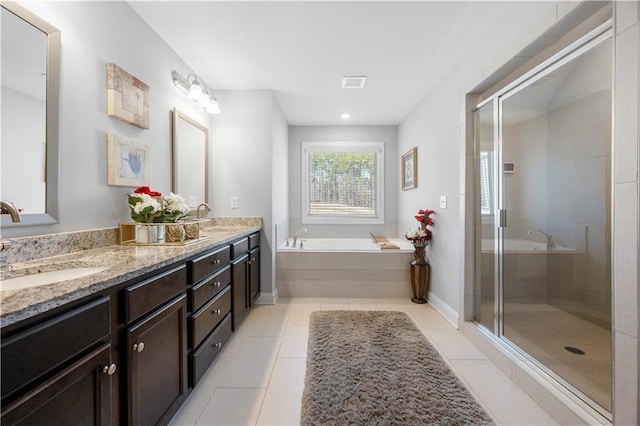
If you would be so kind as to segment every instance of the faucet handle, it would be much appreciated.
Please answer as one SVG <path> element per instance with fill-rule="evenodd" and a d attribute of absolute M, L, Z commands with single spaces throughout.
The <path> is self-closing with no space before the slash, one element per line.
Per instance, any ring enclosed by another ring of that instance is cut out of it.
<path fill-rule="evenodd" d="M 285 238 L 286 244 L 285 242 L 285 247 L 289 247 L 290 244 L 289 239 L 288 237 Z"/>

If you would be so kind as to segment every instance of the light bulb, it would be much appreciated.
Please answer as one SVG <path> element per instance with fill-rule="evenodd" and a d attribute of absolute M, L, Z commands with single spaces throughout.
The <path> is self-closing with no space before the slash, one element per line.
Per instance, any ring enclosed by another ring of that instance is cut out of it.
<path fill-rule="evenodd" d="M 189 92 L 189 97 L 195 101 L 196 101 L 200 100 L 203 94 L 203 91 L 201 86 L 199 85 L 197 81 L 195 81 L 195 82 L 191 84 Z"/>
<path fill-rule="evenodd" d="M 342 113 L 341 116 L 342 119 L 347 119 L 351 118 L 351 113 L 345 112 L 346 113 Z"/>
<path fill-rule="evenodd" d="M 212 99 L 211 102 L 206 110 L 208 113 L 213 114 L 220 114 L 221 112 L 218 102 L 214 99 Z"/>
<path fill-rule="evenodd" d="M 205 94 L 203 94 L 203 95 L 198 101 L 198 106 L 205 108 L 209 107 L 211 100 L 209 96 Z"/>

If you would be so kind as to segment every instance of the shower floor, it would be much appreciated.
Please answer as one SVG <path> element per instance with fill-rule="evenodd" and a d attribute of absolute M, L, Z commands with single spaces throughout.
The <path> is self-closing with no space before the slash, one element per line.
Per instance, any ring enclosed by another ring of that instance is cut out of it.
<path fill-rule="evenodd" d="M 506 303 L 504 309 L 504 334 L 507 338 L 554 372 L 609 411 L 611 410 L 611 373 L 612 369 L 611 354 L 611 331 L 593 323 L 547 304 Z M 564 349 L 568 346 L 581 350 L 585 354 L 577 354 Z"/>

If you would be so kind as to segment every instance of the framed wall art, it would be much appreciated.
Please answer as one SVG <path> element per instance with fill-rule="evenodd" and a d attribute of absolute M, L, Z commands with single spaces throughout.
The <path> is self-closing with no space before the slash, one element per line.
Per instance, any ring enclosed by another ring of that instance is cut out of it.
<path fill-rule="evenodd" d="M 405 190 L 417 188 L 418 184 L 417 154 L 417 147 L 414 147 L 409 151 L 402 156 L 401 164 L 402 176 L 402 189 Z"/>
<path fill-rule="evenodd" d="M 149 184 L 149 146 L 145 144 L 114 134 L 107 134 L 107 181 L 108 185 L 137 187 Z"/>
<path fill-rule="evenodd" d="M 149 129 L 149 86 L 127 72 L 113 63 L 107 64 L 107 114 L 144 129 Z"/>

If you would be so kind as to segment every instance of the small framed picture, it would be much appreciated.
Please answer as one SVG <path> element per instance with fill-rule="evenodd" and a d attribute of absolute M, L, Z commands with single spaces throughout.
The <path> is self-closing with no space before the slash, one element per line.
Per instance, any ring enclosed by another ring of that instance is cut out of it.
<path fill-rule="evenodd" d="M 107 134 L 107 160 L 108 164 L 107 169 L 107 181 L 108 185 L 137 187 L 149 184 L 149 146 L 145 144 L 114 134 Z"/>
<path fill-rule="evenodd" d="M 149 129 L 149 86 L 113 63 L 108 63 L 107 68 L 107 112 L 109 116 L 112 116 L 143 129 Z"/>
<path fill-rule="evenodd" d="M 405 190 L 417 188 L 418 184 L 417 154 L 417 147 L 415 147 L 409 151 L 402 156 L 401 166 L 402 172 L 402 189 Z"/>

